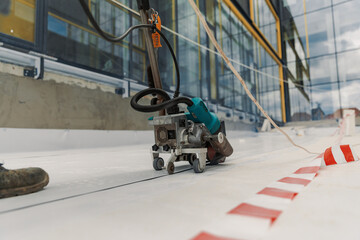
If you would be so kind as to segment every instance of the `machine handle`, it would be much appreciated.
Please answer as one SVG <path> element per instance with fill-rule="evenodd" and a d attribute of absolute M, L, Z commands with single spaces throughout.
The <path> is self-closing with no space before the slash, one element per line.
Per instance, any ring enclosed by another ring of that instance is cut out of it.
<path fill-rule="evenodd" d="M 144 10 L 146 11 L 150 9 L 150 7 L 149 0 L 137 0 L 137 2 L 139 10 Z"/>

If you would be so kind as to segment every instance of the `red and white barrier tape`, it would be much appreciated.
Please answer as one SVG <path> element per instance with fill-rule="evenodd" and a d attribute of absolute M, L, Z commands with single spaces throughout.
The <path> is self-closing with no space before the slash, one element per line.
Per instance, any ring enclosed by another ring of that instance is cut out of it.
<path fill-rule="evenodd" d="M 271 225 L 281 214 L 288 206 L 301 190 L 311 182 L 316 176 L 318 171 L 322 165 L 325 166 L 351 162 L 360 160 L 357 156 L 350 145 L 337 145 L 329 148 L 322 154 L 317 157 L 308 164 L 298 169 L 292 174 L 277 181 L 271 184 L 260 191 L 252 198 L 247 200 L 229 211 L 223 218 L 218 220 L 218 223 L 206 227 L 202 232 L 192 239 L 194 240 L 215 240 L 248 239 L 256 239 L 262 236 Z"/>
<path fill-rule="evenodd" d="M 319 155 L 308 164 L 298 169 L 290 175 L 279 180 L 269 185 L 260 191 L 252 198 L 245 201 L 231 210 L 215 223 L 206 227 L 196 236 L 191 240 L 225 240 L 248 239 L 257 239 L 263 236 L 272 224 L 288 206 L 301 190 L 311 182 L 316 177 L 320 167 L 351 162 L 360 160 L 350 145 L 339 145 L 344 136 L 345 122 L 343 120 L 340 126 L 339 136 L 337 140 L 337 145 L 326 149 L 325 152 Z"/>

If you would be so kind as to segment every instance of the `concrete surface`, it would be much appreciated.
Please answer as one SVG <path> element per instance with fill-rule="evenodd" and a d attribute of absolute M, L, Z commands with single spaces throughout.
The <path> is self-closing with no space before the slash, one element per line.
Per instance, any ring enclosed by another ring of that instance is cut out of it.
<path fill-rule="evenodd" d="M 176 163 L 176 174 L 169 176 L 166 171 L 153 171 L 148 148 L 153 144 L 151 138 L 138 145 L 121 145 L 126 139 L 119 140 L 119 146 L 109 148 L 71 149 L 52 151 L 43 150 L 35 152 L 1 152 L 0 159 L 10 168 L 37 166 L 44 168 L 50 175 L 50 184 L 44 191 L 24 196 L 0 200 L 0 239 L 190 239 L 199 233 L 205 225 L 216 222 L 219 217 L 272 182 L 286 176 L 303 165 L 312 156 L 291 146 L 284 137 L 276 132 L 259 133 L 247 132 L 229 132 L 229 137 L 235 151 L 224 163 L 217 166 L 207 166 L 203 174 L 195 174 L 187 163 Z M 360 231 L 356 224 L 360 214 L 358 205 L 360 184 L 359 178 L 360 162 L 324 168 L 319 175 L 304 191 L 299 194 L 266 235 L 264 239 L 360 239 Z M 337 137 L 333 134 L 337 128 L 306 128 L 303 136 L 296 136 L 296 131 L 290 128 L 284 128 L 298 144 L 302 144 L 314 151 L 321 152 L 334 143 Z M 360 129 L 356 128 L 356 136 L 344 138 L 343 143 L 360 144 Z M 356 145 L 355 150 L 360 154 L 360 146 Z"/>
<path fill-rule="evenodd" d="M 137 112 L 130 107 L 130 99 L 124 99 L 120 96 L 110 92 L 108 88 L 104 90 L 102 87 L 88 83 L 80 84 L 81 81 L 67 77 L 54 74 L 45 74 L 46 80 L 36 80 L 29 78 L 18 76 L 22 68 L 14 66 L 13 70 L 10 66 L 11 73 L 0 72 L 0 127 L 23 128 L 77 129 L 91 129 L 114 130 L 141 130 L 150 129 L 147 123 L 147 118 L 152 114 L 145 114 Z M 68 83 L 60 82 L 67 78 Z"/>

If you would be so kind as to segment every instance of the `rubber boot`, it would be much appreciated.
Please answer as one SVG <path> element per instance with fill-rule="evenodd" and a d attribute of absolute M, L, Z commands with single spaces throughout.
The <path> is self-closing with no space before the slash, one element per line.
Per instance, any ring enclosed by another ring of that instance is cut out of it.
<path fill-rule="evenodd" d="M 25 168 L 21 169 L 11 170 L 5 169 L 0 163 L 0 198 L 3 198 L 15 196 L 36 192 L 42 189 L 47 185 L 49 181 L 49 177 L 47 173 L 43 169 L 39 168 Z"/>

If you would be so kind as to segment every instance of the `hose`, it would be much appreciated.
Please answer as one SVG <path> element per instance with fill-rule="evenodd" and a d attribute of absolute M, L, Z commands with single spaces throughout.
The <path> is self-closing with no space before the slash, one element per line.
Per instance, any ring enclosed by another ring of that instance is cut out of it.
<path fill-rule="evenodd" d="M 138 111 L 143 112 L 154 112 L 159 111 L 164 109 L 168 109 L 172 107 L 176 106 L 181 103 L 183 103 L 189 106 L 193 106 L 193 102 L 188 98 L 184 97 L 178 97 L 171 99 L 167 93 L 161 89 L 153 88 L 149 88 L 139 92 L 133 96 L 130 103 L 132 107 L 133 108 Z M 155 94 L 159 95 L 163 98 L 164 102 L 154 105 L 142 105 L 138 104 L 138 101 L 143 97 L 150 94 Z"/>

